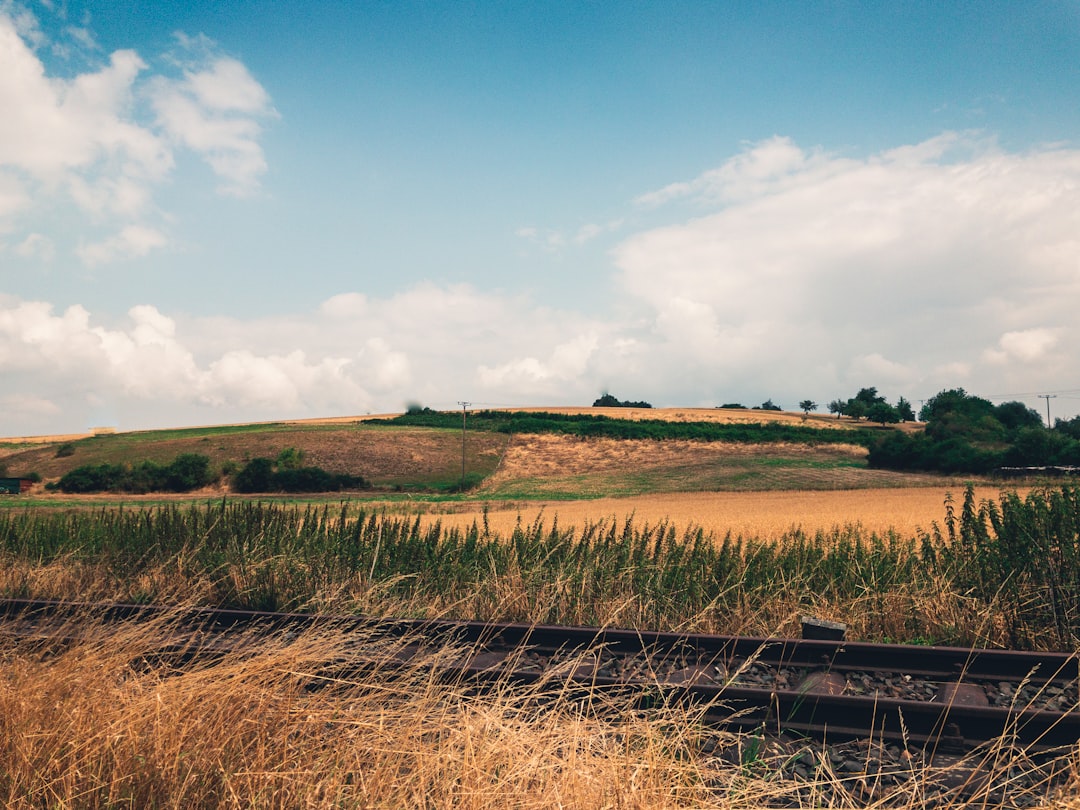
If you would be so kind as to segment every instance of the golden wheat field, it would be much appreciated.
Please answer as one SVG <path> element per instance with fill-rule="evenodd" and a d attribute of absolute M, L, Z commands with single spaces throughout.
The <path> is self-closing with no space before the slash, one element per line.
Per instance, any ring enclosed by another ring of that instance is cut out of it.
<path fill-rule="evenodd" d="M 555 519 L 562 528 L 606 520 L 624 521 L 629 517 L 652 524 L 667 521 L 680 531 L 697 526 L 721 538 L 727 533 L 763 539 L 776 539 L 795 526 L 809 533 L 857 524 L 867 531 L 885 533 L 892 530 L 903 536 L 930 530 L 933 522 L 942 524 L 945 513 L 945 501 L 950 492 L 959 505 L 963 495 L 963 488 L 921 487 L 916 488 L 827 491 L 790 491 L 679 493 L 581 501 L 445 504 L 446 513 L 425 515 L 425 522 L 441 521 L 444 527 L 468 527 L 475 521 L 481 524 L 485 508 L 491 532 L 511 532 L 518 521 L 528 524 L 540 517 L 548 527 Z M 975 488 L 976 499 L 997 499 L 1000 490 L 985 486 Z"/>

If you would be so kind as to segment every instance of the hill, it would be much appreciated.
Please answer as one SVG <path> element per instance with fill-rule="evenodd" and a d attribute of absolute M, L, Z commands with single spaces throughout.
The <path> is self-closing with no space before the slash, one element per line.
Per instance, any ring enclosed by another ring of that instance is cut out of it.
<path fill-rule="evenodd" d="M 532 408 L 468 413 L 465 440 L 465 480 L 476 496 L 493 499 L 601 497 L 663 492 L 737 491 L 779 489 L 849 489 L 926 483 L 926 477 L 868 470 L 864 437 L 867 424 L 827 417 L 771 411 L 719 409 Z M 462 474 L 462 438 L 459 413 L 424 412 L 415 416 L 432 424 L 408 424 L 407 415 L 331 418 L 285 422 L 126 432 L 101 431 L 85 437 L 40 437 L 0 440 L 0 464 L 8 476 L 39 476 L 43 482 L 55 481 L 74 468 L 88 465 L 153 463 L 166 465 L 182 453 L 207 456 L 213 472 L 230 474 L 255 457 L 273 459 L 295 450 L 304 464 L 369 480 L 377 493 L 444 493 L 460 486 Z M 228 475 L 200 494 L 228 491 Z"/>

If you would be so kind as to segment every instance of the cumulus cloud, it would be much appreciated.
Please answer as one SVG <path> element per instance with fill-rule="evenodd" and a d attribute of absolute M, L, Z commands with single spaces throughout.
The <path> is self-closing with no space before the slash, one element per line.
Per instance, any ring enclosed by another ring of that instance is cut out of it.
<path fill-rule="evenodd" d="M 520 393 L 531 393 L 539 391 L 552 391 L 550 385 L 576 381 L 583 375 L 590 359 L 597 347 L 598 340 L 595 334 L 584 334 L 555 346 L 547 359 L 541 360 L 532 356 L 514 358 L 495 367 L 481 365 L 478 370 L 479 380 L 482 385 L 488 388 L 512 389 Z"/>
<path fill-rule="evenodd" d="M 1008 332 L 1001 335 L 996 348 L 987 350 L 984 356 L 990 363 L 1001 364 L 1016 361 L 1031 363 L 1043 359 L 1058 343 L 1057 330 L 1042 328 L 1035 328 L 1026 330 Z"/>
<path fill-rule="evenodd" d="M 83 224 L 120 231 L 117 238 L 86 246 L 86 235 L 75 235 L 76 253 L 89 265 L 146 254 L 149 234 L 163 235 L 153 220 L 163 217 L 153 206 L 154 189 L 173 177 L 178 149 L 191 150 L 207 162 L 220 180 L 221 194 L 251 195 L 268 166 L 259 141 L 263 122 L 276 116 L 267 93 L 241 62 L 218 53 L 212 42 L 203 37 L 178 39 L 183 61 L 177 64 L 178 76 L 152 72 L 147 62 L 133 50 L 116 50 L 102 62 L 91 30 L 70 26 L 62 30 L 68 44 L 52 43 L 71 59 L 70 48 L 79 48 L 86 68 L 69 78 L 52 77 L 40 53 L 47 41 L 32 14 L 9 4 L 0 6 L 0 178 L 0 233 L 18 231 L 20 215 L 34 210 L 42 212 L 71 201 L 83 211 Z M 151 248 L 163 245 L 155 237 Z"/>
<path fill-rule="evenodd" d="M 219 189 L 228 195 L 247 196 L 254 192 L 267 166 L 258 138 L 261 133 L 260 120 L 276 116 L 265 89 L 253 78 L 243 64 L 229 57 L 216 57 L 206 65 L 185 69 L 183 77 L 176 80 L 158 77 L 150 85 L 150 94 L 158 125 L 171 139 L 188 147 L 203 157 L 223 182 Z"/>
<path fill-rule="evenodd" d="M 901 395 L 914 402 L 956 385 L 980 395 L 1055 389 L 1080 376 L 1075 319 L 1080 293 L 1077 241 L 1080 230 L 1080 151 L 1058 146 L 1006 153 L 988 139 L 947 133 L 939 138 L 857 158 L 802 148 L 785 138 L 754 145 L 700 177 L 666 186 L 649 200 L 654 212 L 678 223 L 638 230 L 612 250 L 612 303 L 607 313 L 585 313 L 569 299 L 559 310 L 520 295 L 480 291 L 467 285 L 424 283 L 381 297 L 362 289 L 341 291 L 310 310 L 270 318 L 189 318 L 146 303 L 116 322 L 78 305 L 57 312 L 49 302 L 0 297 L 0 371 L 12 391 L 58 406 L 50 425 L 61 432 L 79 429 L 72 414 L 130 413 L 131 427 L 398 410 L 410 401 L 451 409 L 459 399 L 504 406 L 590 402 L 604 390 L 661 405 L 753 404 L 769 399 L 789 407 L 807 397 L 824 402 L 872 385 L 893 401 Z M 227 69 L 183 91 L 208 109 L 258 107 L 259 94 L 231 93 Z M 113 237 L 85 245 L 89 262 L 112 260 L 159 244 L 162 235 L 118 230 Z M 11 409 L 9 424 L 30 424 Z M 24 243 L 12 237 L 6 251 Z"/>
<path fill-rule="evenodd" d="M 1053 346 L 1048 336 L 1075 335 L 1073 312 L 1080 296 L 1080 279 L 1075 258 L 1080 222 L 1080 151 L 1057 146 L 1008 154 L 990 139 L 947 132 L 934 139 L 857 159 L 798 148 L 789 138 L 775 138 L 752 146 L 714 170 L 642 196 L 638 202 L 659 206 L 678 200 L 695 202 L 704 212 L 680 224 L 649 229 L 623 241 L 612 253 L 621 290 L 653 316 L 657 336 L 697 357 L 705 346 L 716 358 L 703 366 L 723 373 L 732 357 L 756 357 L 763 377 L 774 367 L 790 370 L 796 380 L 804 369 L 821 370 L 823 357 L 832 358 L 837 384 L 862 374 L 902 384 L 932 387 L 961 368 L 975 369 L 989 361 L 1030 359 Z M 979 347 L 997 343 L 1005 331 L 996 356 L 984 355 Z"/>

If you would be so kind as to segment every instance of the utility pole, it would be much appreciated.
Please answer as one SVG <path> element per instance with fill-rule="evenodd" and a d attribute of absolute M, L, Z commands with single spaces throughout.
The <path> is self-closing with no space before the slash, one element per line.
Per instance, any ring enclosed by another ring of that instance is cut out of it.
<path fill-rule="evenodd" d="M 1057 395 L 1036 395 L 1040 398 L 1044 398 L 1046 400 L 1047 414 L 1047 425 L 1048 429 L 1051 428 L 1050 415 L 1050 406 L 1049 399 L 1056 398 Z"/>
<path fill-rule="evenodd" d="M 463 417 L 462 426 L 462 458 L 461 479 L 460 490 L 464 493 L 465 485 L 466 453 L 466 410 L 472 403 L 464 401 L 458 401 L 458 404 L 462 406 Z"/>

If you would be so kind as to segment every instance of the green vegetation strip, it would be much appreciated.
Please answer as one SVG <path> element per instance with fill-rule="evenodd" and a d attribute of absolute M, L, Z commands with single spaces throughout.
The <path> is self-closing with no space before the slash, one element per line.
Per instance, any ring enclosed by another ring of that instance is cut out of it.
<path fill-rule="evenodd" d="M 0 512 L 0 592 L 3 596 L 105 598 L 159 602 L 182 598 L 219 606 L 270 609 L 383 609 L 462 618 L 750 633 L 769 632 L 800 612 L 823 606 L 856 626 L 861 639 L 1073 650 L 1080 641 L 1080 487 L 1067 486 L 977 503 L 970 488 L 958 509 L 950 502 L 942 526 L 920 537 L 866 535 L 856 527 L 811 536 L 795 530 L 776 543 L 736 537 L 714 538 L 697 529 L 678 534 L 671 525 L 603 522 L 571 530 L 535 522 L 502 537 L 477 524 L 466 532 L 381 513 L 249 502 L 96 511 L 12 510 Z M 78 568 L 79 593 L 49 591 L 72 587 L 61 571 Z"/>
<path fill-rule="evenodd" d="M 868 429 L 822 429 L 778 422 L 750 423 L 683 422 L 661 420 L 632 420 L 593 415 L 495 411 L 484 410 L 468 414 L 467 429 L 527 434 L 551 433 L 587 437 L 599 437 L 617 439 L 672 439 L 750 443 L 853 444 L 871 446 L 876 434 Z M 366 424 L 391 426 L 402 425 L 461 429 L 462 423 L 461 414 L 424 409 L 390 419 L 370 420 Z"/>

